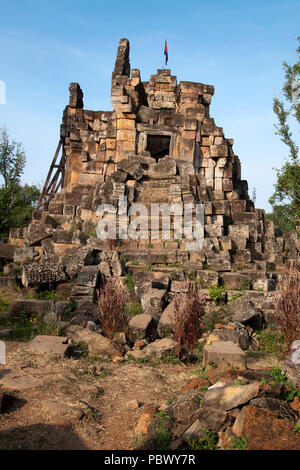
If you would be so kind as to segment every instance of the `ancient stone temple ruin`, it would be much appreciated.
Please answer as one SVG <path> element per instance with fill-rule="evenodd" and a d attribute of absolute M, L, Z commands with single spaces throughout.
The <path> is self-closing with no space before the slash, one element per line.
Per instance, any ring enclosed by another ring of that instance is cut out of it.
<path fill-rule="evenodd" d="M 36 208 L 27 227 L 11 229 L 8 243 L 0 243 L 0 346 L 6 338 L 17 340 L 11 347 L 8 364 L 3 374 L 0 356 L 0 389 L 18 391 L 17 396 L 0 393 L 0 412 L 10 413 L 9 418 L 1 419 L 0 435 L 8 435 L 4 424 L 16 412 L 17 422 L 26 420 L 26 429 L 36 428 L 37 417 L 51 439 L 51 444 L 29 432 L 29 439 L 37 442 L 37 448 L 53 448 L 53 435 L 73 431 L 66 436 L 78 448 L 115 448 L 121 443 L 125 449 L 194 451 L 200 449 L 300 449 L 299 421 L 300 355 L 299 326 L 296 321 L 299 310 L 300 263 L 295 262 L 300 250 L 300 239 L 293 233 L 282 236 L 261 209 L 256 209 L 248 194 L 248 184 L 241 176 L 241 164 L 233 149 L 233 140 L 228 138 L 210 115 L 210 107 L 214 86 L 191 82 L 178 82 L 169 69 L 160 69 L 145 82 L 141 81 L 140 70 L 130 68 L 128 40 L 121 38 L 111 82 L 112 111 L 84 110 L 84 96 L 79 84 L 71 82 L 69 103 L 64 109 L 58 145 Z M 191 207 L 191 218 L 177 220 L 173 211 L 170 216 L 163 209 L 174 207 Z M 189 238 L 199 206 L 201 210 L 201 237 Z M 286 376 L 279 369 L 279 352 L 291 340 L 291 349 L 282 366 Z M 115 234 L 109 226 L 99 235 L 104 214 L 117 222 Z M 159 207 L 157 225 L 152 225 L 153 206 Z M 28 449 L 27 445 L 18 436 L 18 447 Z M 123 234 L 136 226 L 135 237 Z M 4 394 L 13 407 L 4 409 Z M 21 436 L 22 427 L 7 429 Z M 37 408 L 31 426 L 27 416 Z M 16 410 L 29 401 L 20 416 Z M 20 347 L 19 334 L 27 341 Z M 292 260 L 295 264 L 289 268 L 285 262 Z"/>
<path fill-rule="evenodd" d="M 9 244 L 13 246 L 13 260 L 23 265 L 22 281 L 24 286 L 56 285 L 71 280 L 76 281 L 70 296 L 79 301 L 94 301 L 100 273 L 106 276 L 132 274 L 144 310 L 159 317 L 165 305 L 166 293 L 176 291 L 176 280 L 186 276 L 192 279 L 198 279 L 204 289 L 214 284 L 225 285 L 227 289 L 245 289 L 257 296 L 275 289 L 278 275 L 274 274 L 276 262 L 281 264 L 285 241 L 282 237 L 275 238 L 273 223 L 265 217 L 264 210 L 256 209 L 248 194 L 247 181 L 241 179 L 241 164 L 233 149 L 233 140 L 226 138 L 223 131 L 210 116 L 210 105 L 214 90 L 214 86 L 184 81 L 179 83 L 169 69 L 160 69 L 145 82 L 141 81 L 140 70 L 131 68 L 129 58 L 129 41 L 121 38 L 111 82 L 112 111 L 84 110 L 83 92 L 77 83 L 70 83 L 70 100 L 63 113 L 59 144 L 37 208 L 28 227 L 11 230 Z M 170 238 L 101 240 L 96 236 L 97 208 L 102 203 L 116 204 L 120 196 L 127 196 L 128 206 L 136 201 L 148 207 L 153 203 L 202 203 L 205 208 L 205 236 L 203 248 L 188 251 L 185 239 Z M 273 310 L 273 303 L 270 299 L 265 302 L 266 311 Z"/>

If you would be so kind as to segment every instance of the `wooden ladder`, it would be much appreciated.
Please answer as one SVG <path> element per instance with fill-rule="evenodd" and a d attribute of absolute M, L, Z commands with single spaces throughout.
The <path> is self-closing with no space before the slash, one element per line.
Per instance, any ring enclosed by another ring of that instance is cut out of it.
<path fill-rule="evenodd" d="M 66 157 L 63 146 L 63 140 L 64 139 L 60 138 L 55 154 L 48 173 L 45 183 L 38 202 L 37 206 L 35 210 L 39 210 L 42 204 L 46 202 L 49 202 L 63 185 L 64 182 Z M 61 148 L 62 148 L 62 153 L 61 158 L 59 164 L 56 164 Z"/>

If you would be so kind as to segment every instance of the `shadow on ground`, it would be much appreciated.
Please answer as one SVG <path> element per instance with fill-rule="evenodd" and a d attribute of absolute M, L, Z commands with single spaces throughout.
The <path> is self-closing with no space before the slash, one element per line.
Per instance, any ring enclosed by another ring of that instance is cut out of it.
<path fill-rule="evenodd" d="M 57 425 L 41 424 L 43 423 L 29 426 L 10 428 L 4 431 L 0 431 L 0 450 L 87 450 L 88 448 L 85 444 L 68 425 Z"/>

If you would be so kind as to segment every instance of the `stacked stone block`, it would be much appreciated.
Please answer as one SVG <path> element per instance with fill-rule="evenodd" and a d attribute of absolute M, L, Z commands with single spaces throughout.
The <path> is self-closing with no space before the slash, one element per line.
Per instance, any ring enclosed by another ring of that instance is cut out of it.
<path fill-rule="evenodd" d="M 281 261 L 286 242 L 281 238 L 276 238 L 272 222 L 265 217 L 264 211 L 255 208 L 248 195 L 248 183 L 241 179 L 241 164 L 233 149 L 233 140 L 226 138 L 223 131 L 210 116 L 209 109 L 214 90 L 213 86 L 186 81 L 178 83 L 169 69 L 158 69 L 148 82 L 142 82 L 139 70 L 130 68 L 128 39 L 121 39 L 111 82 L 111 99 L 113 110 L 109 112 L 84 110 L 83 91 L 77 83 L 71 83 L 69 104 L 64 111 L 60 134 L 66 159 L 62 191 L 43 204 L 42 209 L 33 213 L 32 223 L 24 229 L 12 230 L 9 243 L 17 246 L 16 258 L 22 257 L 27 250 L 29 258 L 43 262 L 45 257 L 49 257 L 51 266 L 62 263 L 64 274 L 67 256 L 75 250 L 97 251 L 110 250 L 109 240 L 96 239 L 97 209 L 101 203 L 117 204 L 120 196 L 126 196 L 129 204 L 140 202 L 150 209 L 152 203 L 200 203 L 204 205 L 205 217 L 205 238 L 203 248 L 188 251 L 185 238 L 178 240 L 174 235 L 174 217 L 171 221 L 171 239 L 163 240 L 161 227 L 150 240 L 116 240 L 113 247 L 120 257 L 126 258 L 135 272 L 134 262 L 149 263 L 163 269 L 172 264 L 179 264 L 194 277 L 207 268 L 214 273 L 226 273 L 235 270 L 267 272 Z M 263 290 L 273 290 L 275 280 L 267 276 L 252 278 L 252 284 Z M 103 264 L 102 269 L 108 273 L 112 270 Z M 82 252 L 79 265 L 85 263 Z M 153 235 L 148 228 L 147 236 Z M 34 247 L 35 255 L 30 252 Z"/>

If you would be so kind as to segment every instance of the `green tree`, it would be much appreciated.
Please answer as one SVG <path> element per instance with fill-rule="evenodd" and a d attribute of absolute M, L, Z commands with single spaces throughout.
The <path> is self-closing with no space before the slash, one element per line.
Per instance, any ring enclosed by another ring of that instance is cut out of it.
<path fill-rule="evenodd" d="M 289 153 L 286 161 L 280 169 L 276 169 L 276 174 L 277 180 L 274 186 L 275 190 L 269 201 L 274 211 L 268 216 L 273 219 L 276 225 L 285 232 L 295 230 L 300 231 L 300 169 L 299 150 L 290 127 L 298 127 L 300 123 L 300 45 L 297 49 L 298 60 L 294 65 L 290 65 L 286 62 L 283 63 L 285 78 L 282 91 L 284 96 L 282 100 L 275 96 L 273 102 L 273 110 L 277 118 L 277 123 L 275 124 L 276 132 L 284 144 L 288 147 Z M 300 41 L 300 36 L 297 40 Z"/>
<path fill-rule="evenodd" d="M 3 179 L 3 183 L 0 187 L 0 236 L 7 236 L 9 232 L 10 227 L 20 227 L 30 223 L 32 212 L 39 198 L 40 190 L 39 186 L 26 184 L 22 187 L 21 183 L 21 177 L 23 173 L 26 161 L 25 153 L 21 143 L 10 140 L 6 127 L 0 128 L 0 174 Z"/>

